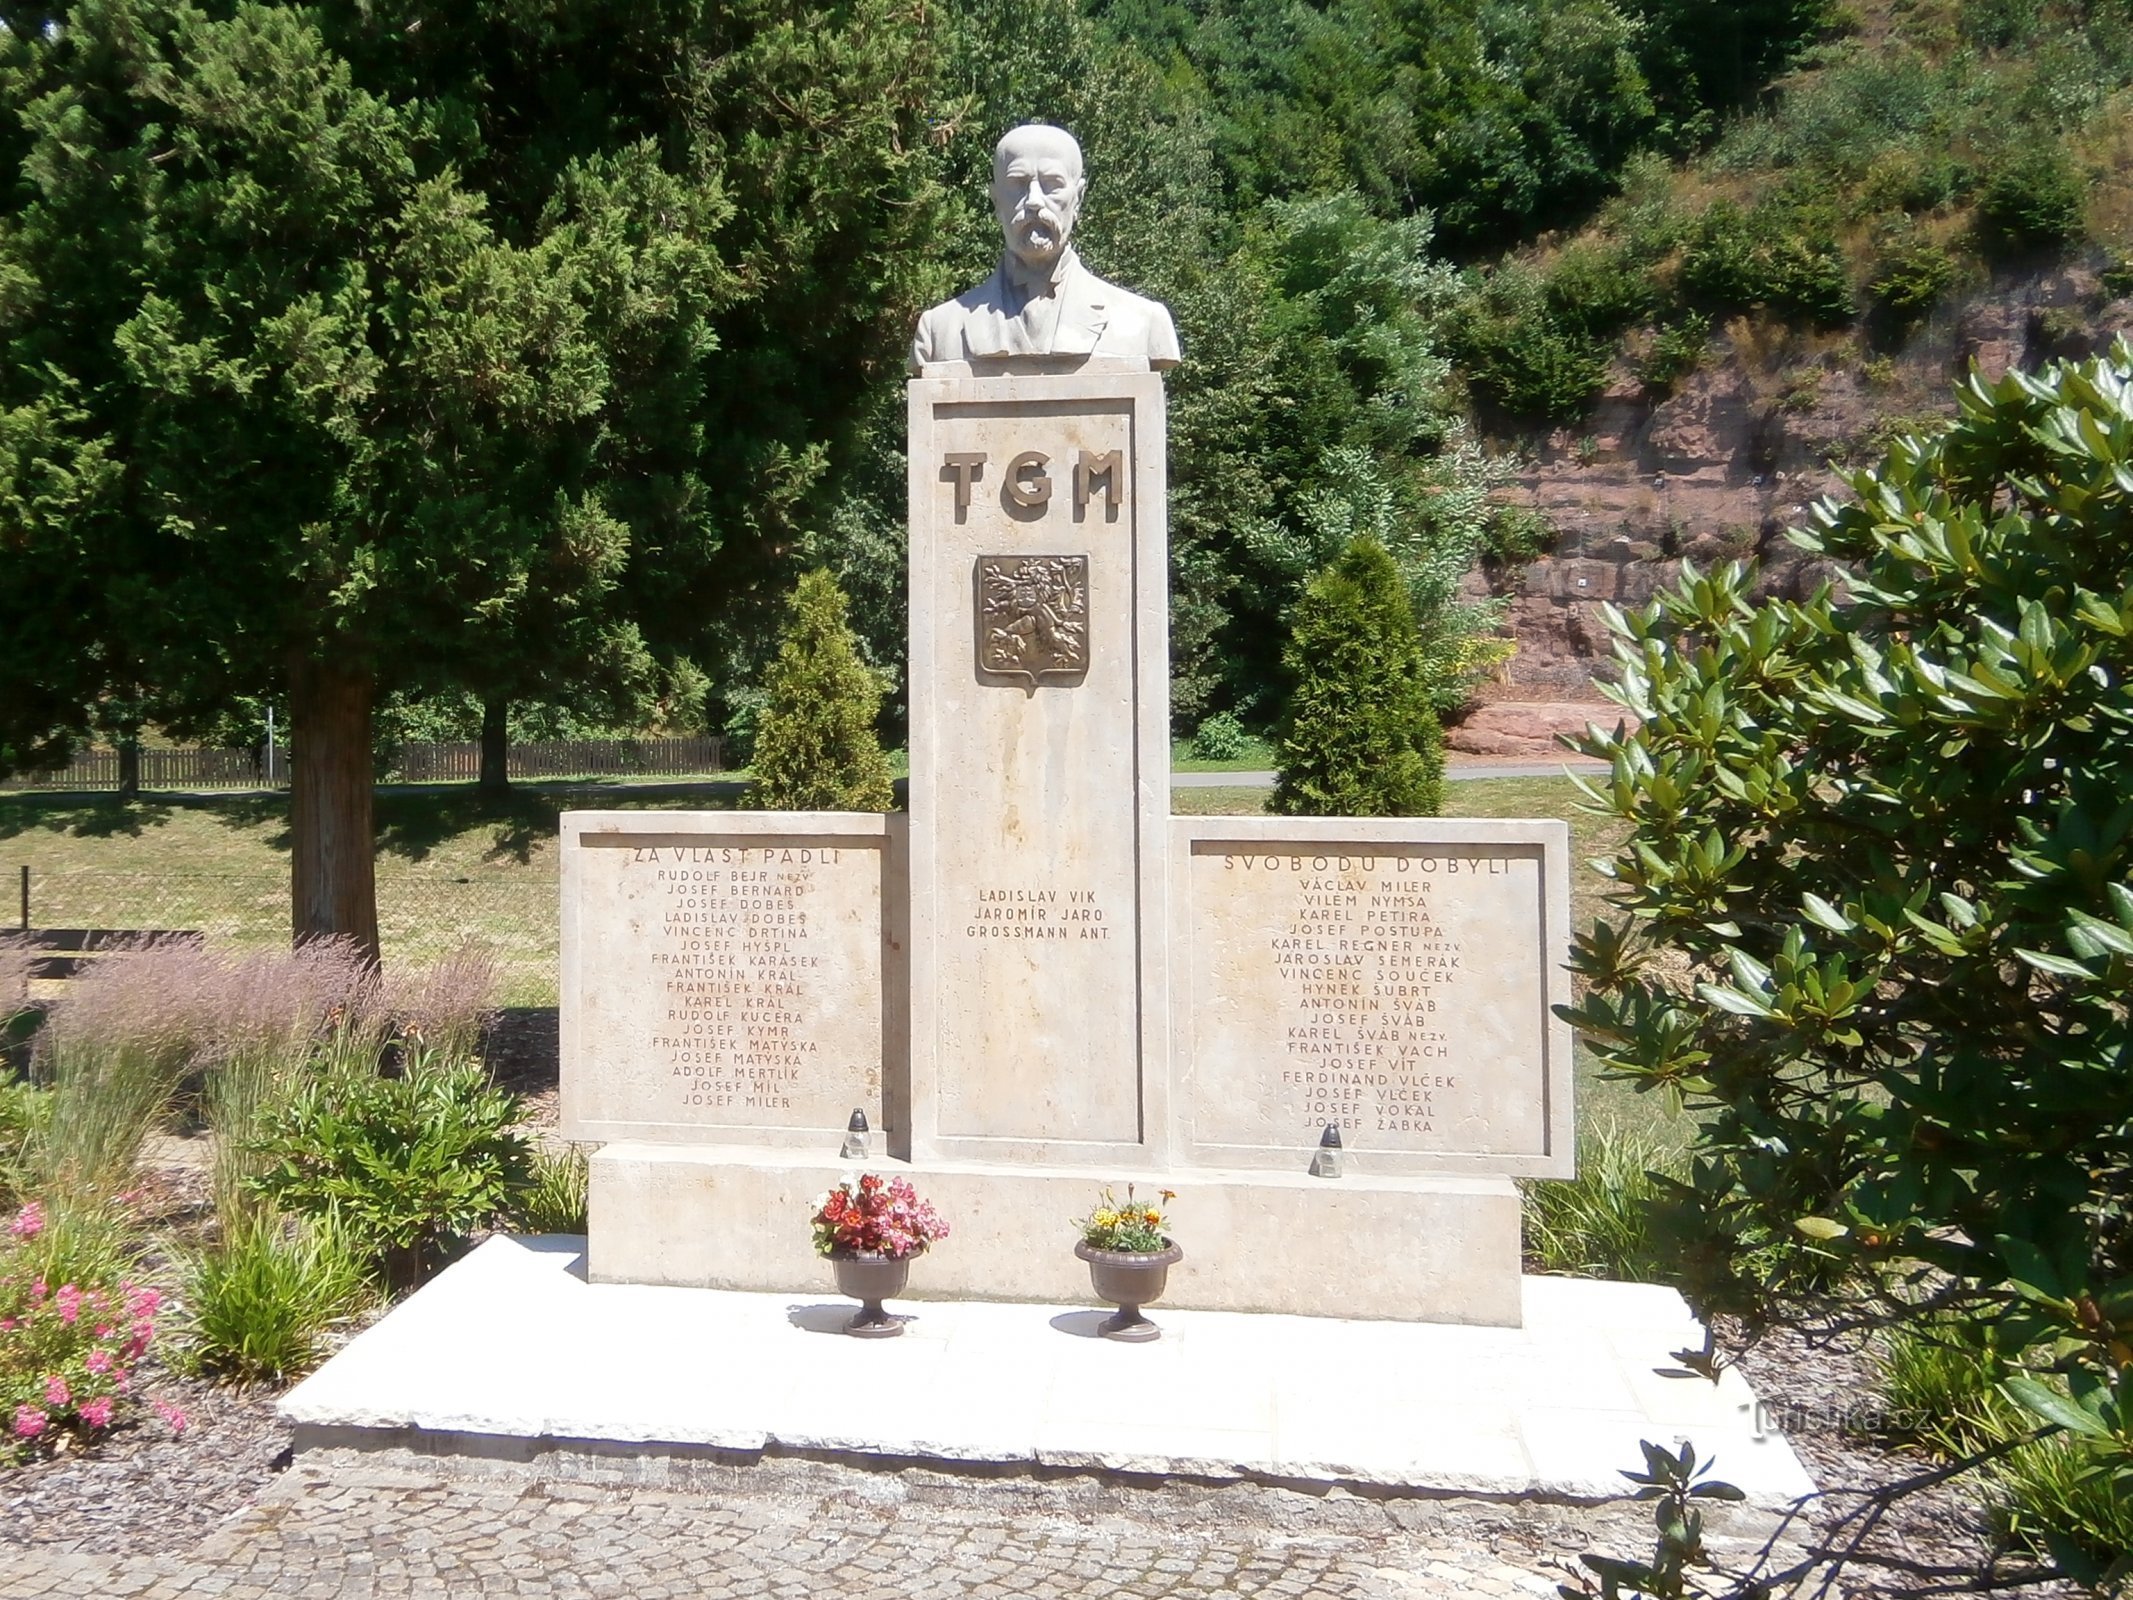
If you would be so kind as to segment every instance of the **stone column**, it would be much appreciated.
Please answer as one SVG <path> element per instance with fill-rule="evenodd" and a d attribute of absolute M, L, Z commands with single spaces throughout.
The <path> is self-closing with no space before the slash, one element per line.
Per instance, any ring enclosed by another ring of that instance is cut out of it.
<path fill-rule="evenodd" d="M 910 382 L 910 1046 L 912 1154 L 918 1158 L 1157 1165 L 1168 1155 L 1166 917 L 1169 780 L 1164 396 L 1158 373 L 1086 371 L 1070 375 L 922 378 Z"/>

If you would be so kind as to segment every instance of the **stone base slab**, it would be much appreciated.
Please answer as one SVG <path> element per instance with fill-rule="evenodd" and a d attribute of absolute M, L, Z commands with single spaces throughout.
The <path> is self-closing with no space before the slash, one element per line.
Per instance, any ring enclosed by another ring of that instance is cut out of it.
<path fill-rule="evenodd" d="M 1105 1180 L 1088 1170 L 810 1158 L 782 1149 L 616 1143 L 591 1159 L 591 1280 L 789 1293 L 819 1289 L 826 1270 L 810 1250 L 808 1220 L 821 1193 L 861 1171 L 906 1175 L 951 1224 L 952 1234 L 913 1266 L 911 1297 L 1089 1304 L 1088 1268 L 1073 1256 L 1073 1220 L 1094 1209 Z M 1508 1179 L 1452 1176 L 1314 1178 L 1306 1174 L 1175 1171 L 1133 1174 L 1136 1194 L 1152 1197 L 1166 1188 L 1185 1258 L 1172 1272 L 1162 1304 L 1178 1308 L 1515 1327 L 1520 1319 L 1520 1207 L 1515 1186 Z"/>
<path fill-rule="evenodd" d="M 384 1317 L 280 1403 L 298 1449 L 392 1449 L 515 1460 L 598 1459 L 654 1483 L 674 1464 L 800 1454 L 886 1465 L 925 1462 L 968 1472 L 1071 1470 L 1432 1493 L 1608 1499 L 1625 1494 L 1620 1469 L 1641 1465 L 1640 1439 L 1675 1447 L 1685 1439 L 1759 1507 L 1781 1507 L 1814 1487 L 1783 1438 L 1760 1427 L 1755 1397 L 1735 1368 L 1716 1384 L 1681 1373 L 1670 1352 L 1702 1344 L 1702 1331 L 1675 1292 L 1654 1286 L 1526 1277 L 1521 1328 L 1463 1327 L 1152 1308 L 1163 1337 L 1151 1345 L 1118 1345 L 1093 1336 L 1100 1311 L 986 1302 L 890 1302 L 907 1323 L 897 1339 L 856 1341 L 839 1333 L 855 1306 L 835 1296 L 828 1268 L 797 1295 L 587 1283 L 582 1238 L 493 1239 Z"/>

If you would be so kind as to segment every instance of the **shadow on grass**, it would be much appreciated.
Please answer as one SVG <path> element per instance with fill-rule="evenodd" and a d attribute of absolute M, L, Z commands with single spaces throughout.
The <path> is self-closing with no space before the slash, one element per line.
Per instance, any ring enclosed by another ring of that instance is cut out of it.
<path fill-rule="evenodd" d="M 472 785 L 380 789 L 376 797 L 377 850 L 417 862 L 448 841 L 485 826 L 495 828 L 485 858 L 526 864 L 537 847 L 557 837 L 561 812 L 574 809 L 639 809 L 684 806 L 706 809 L 731 809 L 744 786 L 729 780 L 653 785 L 604 785 L 579 781 L 551 784 L 515 785 L 504 795 L 485 795 Z"/>
<path fill-rule="evenodd" d="M 180 802 L 188 808 L 203 811 L 233 830 L 253 830 L 273 826 L 277 830 L 262 841 L 272 850 L 288 852 L 292 844 L 289 823 L 290 801 L 286 793 L 252 792 L 218 796 L 188 796 Z"/>
<path fill-rule="evenodd" d="M 421 862 L 442 844 L 476 829 L 494 827 L 488 859 L 508 858 L 524 864 L 539 843 L 556 836 L 560 808 L 551 796 L 518 788 L 499 796 L 487 795 L 471 786 L 380 790 L 375 801 L 377 853 Z"/>
<path fill-rule="evenodd" d="M 171 817 L 176 802 L 168 799 L 121 801 L 115 795 L 90 792 L 50 791 L 0 794 L 0 838 L 11 838 L 33 831 L 60 832 L 83 838 L 138 837 L 146 828 L 164 825 Z"/>
<path fill-rule="evenodd" d="M 537 847 L 557 836 L 560 812 L 568 809 L 733 808 L 746 785 L 729 779 L 657 785 L 577 781 L 515 786 L 503 796 L 484 795 L 472 784 L 379 788 L 375 801 L 377 852 L 419 862 L 445 843 L 479 828 L 494 828 L 486 858 L 527 864 Z M 86 838 L 139 837 L 185 811 L 206 814 L 234 831 L 274 829 L 262 842 L 280 853 L 291 849 L 287 792 L 157 794 L 129 802 L 95 791 L 0 792 L 0 840 L 40 831 Z"/>

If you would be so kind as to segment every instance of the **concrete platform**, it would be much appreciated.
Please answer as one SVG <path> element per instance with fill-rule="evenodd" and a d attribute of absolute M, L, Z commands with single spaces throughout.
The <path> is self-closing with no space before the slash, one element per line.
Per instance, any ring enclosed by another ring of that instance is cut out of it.
<path fill-rule="evenodd" d="M 825 1266 L 821 1295 L 801 1296 L 585 1282 L 582 1239 L 493 1239 L 389 1314 L 280 1403 L 298 1449 L 368 1447 L 530 1457 L 546 1452 L 655 1455 L 796 1453 L 917 1460 L 982 1469 L 1043 1467 L 1431 1492 L 1597 1499 L 1624 1492 L 1620 1471 L 1639 1462 L 1638 1440 L 1691 1441 L 1758 1505 L 1776 1508 L 1813 1489 L 1783 1438 L 1758 1430 L 1754 1397 L 1736 1371 L 1719 1383 L 1669 1375 L 1670 1353 L 1702 1339 L 1678 1294 L 1650 1286 L 1526 1277 L 1523 1328 L 1368 1322 L 1154 1308 L 1165 1336 L 1155 1345 L 1121 1346 L 1094 1337 L 1099 1312 L 993 1302 L 890 1302 L 910 1317 L 902 1338 L 863 1342 L 840 1334 L 854 1303 L 836 1298 Z"/>

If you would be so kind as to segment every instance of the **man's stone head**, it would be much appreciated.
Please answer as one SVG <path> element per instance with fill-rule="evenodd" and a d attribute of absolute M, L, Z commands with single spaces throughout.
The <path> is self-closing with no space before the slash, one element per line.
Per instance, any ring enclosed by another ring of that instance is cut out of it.
<path fill-rule="evenodd" d="M 1060 128 L 1042 124 L 1027 124 L 1010 130 L 995 148 L 991 197 L 1009 252 L 1028 267 L 1050 266 L 1065 248 L 1074 227 L 1085 186 L 1081 152 L 1077 140 Z"/>

